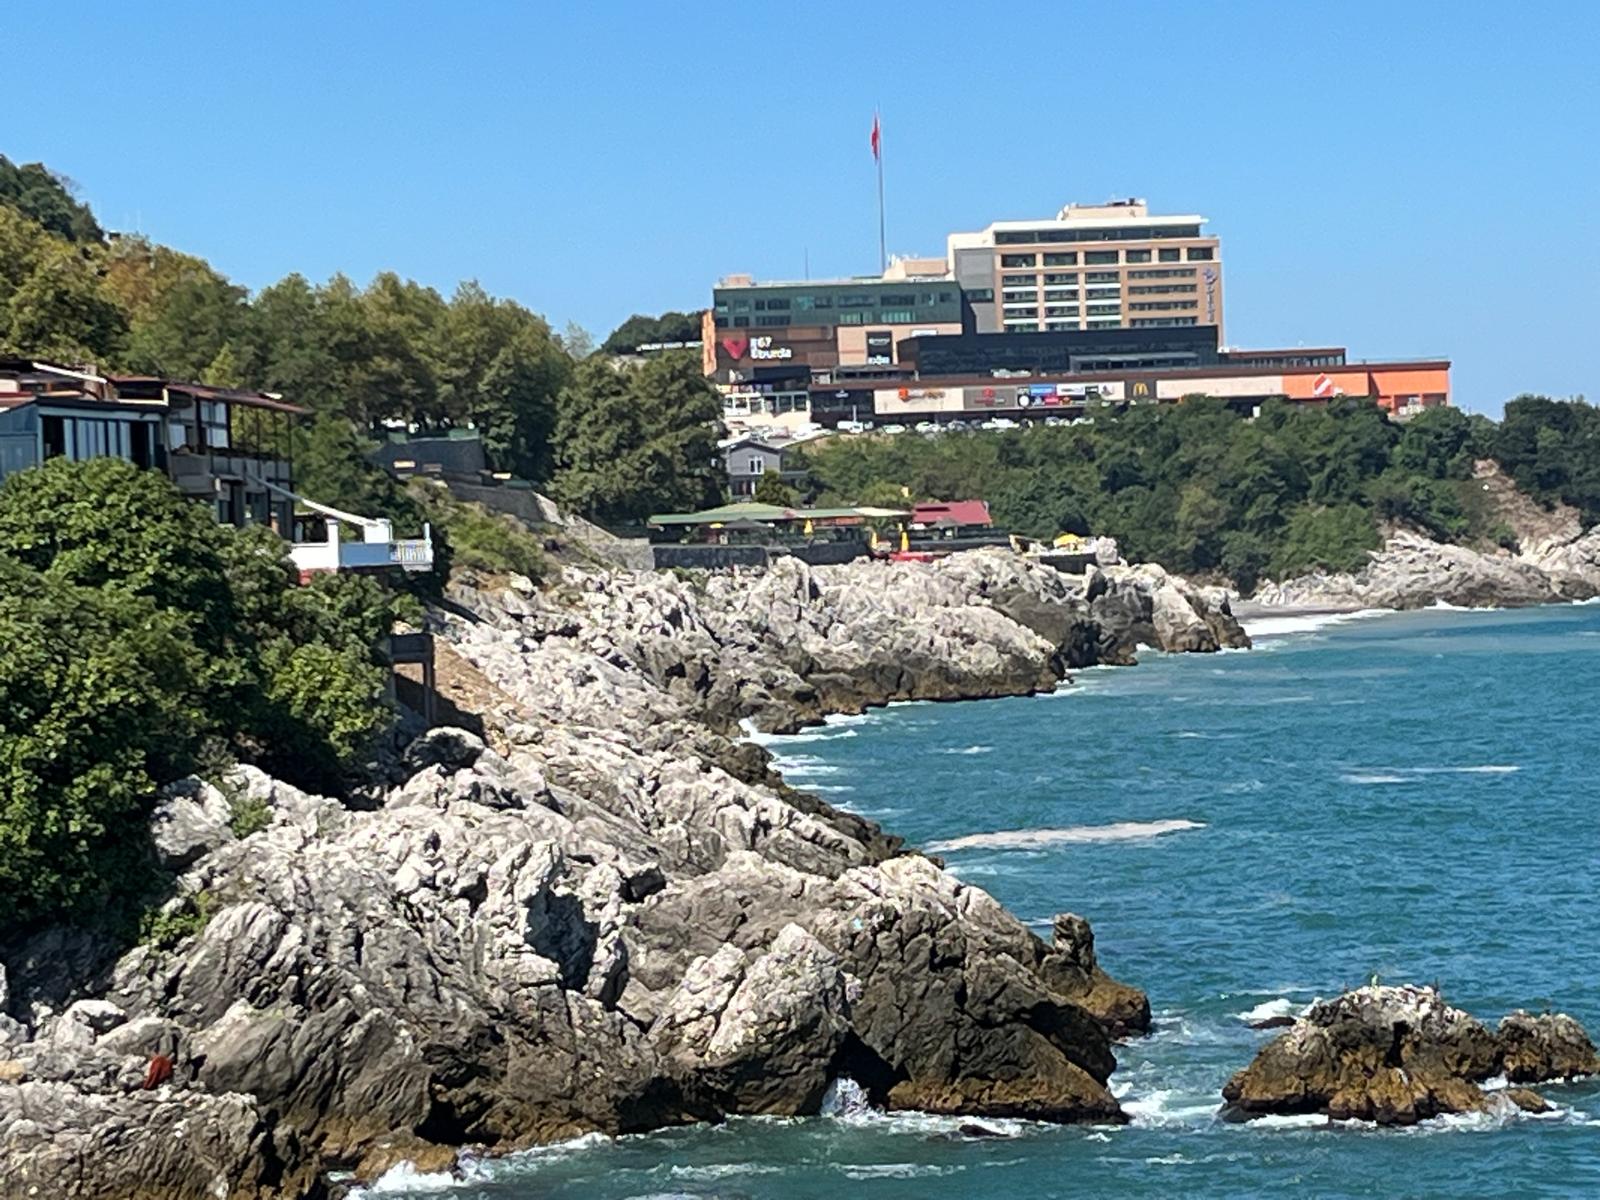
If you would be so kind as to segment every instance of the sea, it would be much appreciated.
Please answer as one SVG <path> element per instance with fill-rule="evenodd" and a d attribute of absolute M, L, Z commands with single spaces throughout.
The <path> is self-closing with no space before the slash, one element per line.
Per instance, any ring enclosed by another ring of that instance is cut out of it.
<path fill-rule="evenodd" d="M 749 1119 L 615 1140 L 596 1136 L 501 1159 L 467 1163 L 462 1178 L 393 1171 L 367 1195 L 497 1200 L 722 1197 L 818 1198 L 1376 1196 L 1381 1197 L 1600 1196 L 1600 1083 L 1544 1086 L 1556 1112 L 1532 1118 L 1501 1104 L 1490 1115 L 1440 1118 L 1405 1131 L 1295 1117 L 1234 1124 L 1219 1119 L 1220 1088 L 1273 1035 L 1250 1026 L 1368 981 L 1437 983 L 1448 1000 L 1491 1024 L 1513 1008 L 1568 1010 L 1600 1037 L 1600 944 L 1595 881 L 1600 860 L 1600 606 L 1525 609 L 1271 618 L 1254 624 L 1255 649 L 1211 655 L 1141 653 L 1138 667 L 1086 669 L 1052 695 L 993 701 L 897 705 L 768 742 L 788 780 L 882 823 L 994 895 L 1047 939 L 1053 914 L 1071 910 L 1092 920 L 1102 966 L 1150 994 L 1155 1031 L 1119 1046 L 1113 1088 L 1132 1119 L 1125 1127 L 1059 1127 L 1016 1121 L 987 1122 L 1005 1137 L 964 1139 L 951 1119 L 873 1112 L 847 1079 L 834 1085 L 823 1116 L 792 1120 Z"/>

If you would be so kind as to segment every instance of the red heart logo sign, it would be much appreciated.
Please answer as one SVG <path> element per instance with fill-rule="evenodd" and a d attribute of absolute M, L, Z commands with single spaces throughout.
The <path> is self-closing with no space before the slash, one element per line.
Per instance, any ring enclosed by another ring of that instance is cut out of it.
<path fill-rule="evenodd" d="M 721 345 L 731 358 L 738 359 L 743 358 L 748 348 L 749 340 L 747 336 L 742 336 L 721 339 Z"/>

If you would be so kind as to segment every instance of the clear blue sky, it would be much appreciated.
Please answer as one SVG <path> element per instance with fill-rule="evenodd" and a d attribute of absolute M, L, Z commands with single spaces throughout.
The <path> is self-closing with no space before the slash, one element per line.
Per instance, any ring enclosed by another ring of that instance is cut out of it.
<path fill-rule="evenodd" d="M 67 173 L 104 221 L 198 254 L 252 289 L 294 270 L 319 280 L 340 270 L 362 282 L 386 268 L 447 290 L 464 277 L 602 336 L 631 312 L 703 306 L 718 275 L 787 276 L 857 273 L 877 268 L 877 228 L 868 133 L 874 105 L 883 111 L 890 251 L 941 255 L 947 231 L 1053 213 L 1063 202 L 1139 194 L 1160 211 L 1202 212 L 1224 241 L 1228 341 L 1242 345 L 1347 344 L 1355 357 L 1449 355 L 1460 405 L 1493 413 L 1519 390 L 1600 397 L 1600 3 L 1105 3 L 700 5 L 27 3 L 8 4 L 3 20 L 14 71 L 0 108 L 0 152 Z"/>

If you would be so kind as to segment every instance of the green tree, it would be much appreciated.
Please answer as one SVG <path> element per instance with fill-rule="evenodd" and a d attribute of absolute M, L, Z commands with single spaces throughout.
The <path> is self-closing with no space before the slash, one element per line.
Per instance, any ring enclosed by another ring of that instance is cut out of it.
<path fill-rule="evenodd" d="M 691 354 L 662 355 L 634 368 L 622 368 L 598 355 L 577 365 L 572 382 L 558 400 L 555 491 L 570 507 L 603 521 L 640 521 L 652 513 L 694 509 L 716 504 L 727 483 L 716 445 L 722 430 L 720 396 L 700 372 L 697 359 Z"/>
<path fill-rule="evenodd" d="M 761 475 L 756 484 L 752 498 L 759 503 L 791 507 L 797 503 L 798 498 L 794 489 L 784 482 L 779 471 L 770 471 Z"/>
<path fill-rule="evenodd" d="M 97 243 L 103 241 L 104 234 L 88 207 L 75 199 L 71 182 L 38 163 L 18 165 L 0 154 L 0 204 L 16 210 L 56 237 L 76 243 Z"/>
<path fill-rule="evenodd" d="M 148 601 L 53 579 L 0 554 L 0 738 L 0 895 L 7 897 L 0 932 L 61 911 L 84 910 L 139 885 L 146 820 L 158 782 L 190 769 L 189 755 L 204 724 L 197 681 L 186 670 L 194 660 L 179 632 Z"/>
<path fill-rule="evenodd" d="M 601 348 L 602 353 L 614 355 L 632 353 L 641 345 L 680 341 L 698 341 L 702 335 L 703 310 L 687 312 L 669 311 L 654 317 L 641 314 L 632 315 L 607 337 Z"/>

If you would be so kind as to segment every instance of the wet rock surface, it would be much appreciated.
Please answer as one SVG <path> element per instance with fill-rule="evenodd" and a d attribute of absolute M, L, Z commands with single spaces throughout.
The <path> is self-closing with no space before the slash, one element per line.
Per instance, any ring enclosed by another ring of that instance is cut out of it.
<path fill-rule="evenodd" d="M 127 951 L 84 932 L 57 928 L 0 952 L 0 1197 L 320 1197 L 328 1169 L 444 1161 L 459 1144 L 505 1150 L 592 1131 L 624 1132 L 742 1113 L 815 1113 L 831 1079 L 850 1076 L 879 1104 L 969 1115 L 1115 1121 L 1113 1038 L 1149 1028 L 1148 1001 L 1101 970 L 1088 921 L 1064 913 L 1048 945 L 992 900 L 866 821 L 783 785 L 759 747 L 730 738 L 742 721 L 781 730 L 891 699 L 1007 695 L 1052 686 L 1070 665 L 1129 659 L 1138 644 L 1208 650 L 1245 641 L 1225 601 L 1147 567 L 1072 579 L 1002 554 L 973 553 L 937 563 L 811 569 L 790 559 L 764 574 L 697 578 L 570 572 L 550 588 L 468 588 L 435 626 L 500 698 L 482 716 L 486 734 L 434 729 L 397 757 L 390 786 L 353 808 L 240 766 L 215 787 L 190 779 L 170 790 L 157 817 L 164 861 L 178 874 L 168 935 Z M 265 829 L 235 837 L 223 796 L 269 811 Z"/>
<path fill-rule="evenodd" d="M 1331 1119 L 1372 1121 L 1381 1125 L 1410 1125 L 1440 1115 L 1487 1111 L 1492 1099 L 1480 1085 L 1499 1074 L 1514 1083 L 1541 1082 L 1600 1071 L 1594 1048 L 1579 1023 L 1566 1015 L 1513 1013 L 1495 1034 L 1464 1011 L 1450 1007 L 1434 988 L 1372 985 L 1318 1003 L 1260 1051 L 1252 1063 L 1230 1079 L 1223 1091 L 1226 1117 L 1242 1119 L 1271 1114 L 1326 1113 Z M 1511 1089 L 1505 1099 L 1527 1112 L 1546 1111 L 1548 1102 L 1528 1089 Z"/>

